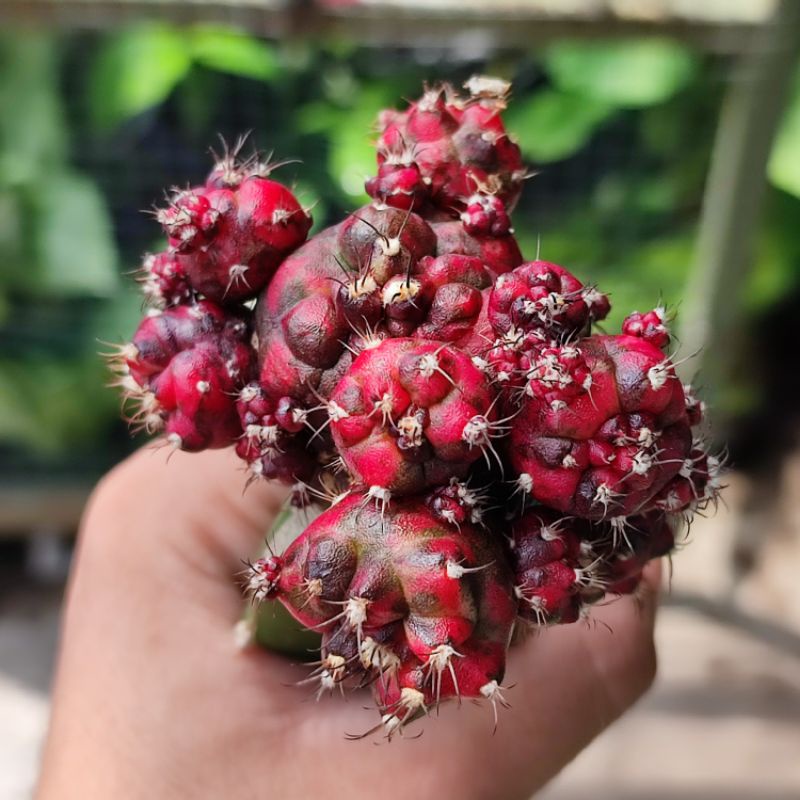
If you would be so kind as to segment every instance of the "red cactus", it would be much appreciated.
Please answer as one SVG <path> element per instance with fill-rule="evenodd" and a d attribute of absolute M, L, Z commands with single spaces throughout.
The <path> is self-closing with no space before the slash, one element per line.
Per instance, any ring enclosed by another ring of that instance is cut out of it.
<path fill-rule="evenodd" d="M 436 235 L 436 255 L 460 254 L 478 257 L 495 276 L 505 273 L 522 263 L 523 259 L 517 243 L 511 232 L 496 236 L 472 236 L 461 223 L 449 222 L 433 222 L 432 227 Z"/>
<path fill-rule="evenodd" d="M 650 560 L 669 554 L 675 546 L 675 532 L 669 517 L 662 512 L 655 511 L 632 519 L 624 541 L 614 548 L 612 539 L 606 542 L 607 557 L 602 568 L 607 592 L 611 594 L 629 594 L 636 591 L 641 581 L 643 569 Z"/>
<path fill-rule="evenodd" d="M 414 213 L 397 209 L 368 206 L 348 217 L 344 222 L 315 236 L 282 264 L 257 306 L 256 318 L 262 387 L 273 397 L 290 396 L 309 407 L 326 397 L 351 363 L 353 354 L 387 336 L 417 336 L 451 342 L 473 354 L 483 351 L 491 332 L 486 317 L 485 296 L 497 274 L 513 267 L 519 257 L 513 238 L 477 240 L 465 233 L 459 223 L 431 226 Z M 491 244 L 500 242 L 499 250 L 492 253 Z"/>
<path fill-rule="evenodd" d="M 590 540 L 592 528 L 585 520 L 569 518 L 545 508 L 534 508 L 512 524 L 510 535 L 516 595 L 519 599 L 519 615 L 525 620 L 538 624 L 574 622 L 579 618 L 586 604 L 603 596 L 603 584 L 595 562 L 596 555 Z"/>
<path fill-rule="evenodd" d="M 224 190 L 208 190 L 204 187 L 196 187 L 193 189 L 177 190 L 170 196 L 170 206 L 157 210 L 156 217 L 169 238 L 172 251 L 183 253 L 199 249 L 211 241 L 220 224 L 221 218 L 234 203 L 232 192 Z"/>
<path fill-rule="evenodd" d="M 690 513 L 699 508 L 704 508 L 710 503 L 715 502 L 720 488 L 720 476 L 721 464 L 718 458 L 708 453 L 700 443 L 695 442 L 690 452 L 681 464 L 677 474 L 664 487 L 654 499 L 653 504 L 656 508 L 671 514 Z"/>
<path fill-rule="evenodd" d="M 180 270 L 195 291 L 219 303 L 236 303 L 255 296 L 267 282 L 284 257 L 304 241 L 311 224 L 311 218 L 303 209 L 291 191 L 281 184 L 261 176 L 258 162 L 237 162 L 230 156 L 214 169 L 205 185 L 174 192 L 168 207 L 157 211 L 157 218 L 168 236 L 171 251 L 176 253 Z"/>
<path fill-rule="evenodd" d="M 183 267 L 177 255 L 169 252 L 152 255 L 148 255 L 144 260 L 139 280 L 146 299 L 154 306 L 161 307 L 188 303 L 192 298 L 193 292 Z"/>
<path fill-rule="evenodd" d="M 543 331 L 549 335 L 583 334 L 591 322 L 605 318 L 611 308 L 608 299 L 592 287 L 586 287 L 562 266 L 539 260 L 520 265 L 511 272 L 499 278 L 493 287 L 489 301 L 488 314 L 495 333 L 500 337 L 512 336 L 519 332 Z"/>
<path fill-rule="evenodd" d="M 373 686 L 384 713 L 383 725 L 389 736 L 415 713 L 450 696 L 479 697 L 492 696 L 503 676 L 505 655 L 516 610 L 510 574 L 499 542 L 466 523 L 457 528 L 441 521 L 419 499 L 397 500 L 388 508 L 381 507 L 367 494 L 349 494 L 313 521 L 280 558 L 266 557 L 253 565 L 249 578 L 250 592 L 258 599 L 277 597 L 302 624 L 324 633 L 323 659 L 314 676 L 322 690 L 333 687 L 350 676 L 376 676 Z"/>
<path fill-rule="evenodd" d="M 253 364 L 252 350 L 247 343 L 248 327 L 244 319 L 208 301 L 199 301 L 191 306 L 177 306 L 151 313 L 141 322 L 130 344 L 124 346 L 115 354 L 114 363 L 127 400 L 136 406 L 132 421 L 151 432 L 164 431 L 172 444 L 188 451 L 228 446 L 241 434 L 234 395 L 249 380 Z"/>
<path fill-rule="evenodd" d="M 655 346 L 662 349 L 666 347 L 670 339 L 670 335 L 666 323 L 666 312 L 664 308 L 658 307 L 644 314 L 636 311 L 631 314 L 623 321 L 622 330 L 624 334 L 641 337 Z"/>
<path fill-rule="evenodd" d="M 507 214 L 517 200 L 526 173 L 519 148 L 508 136 L 500 115 L 505 107 L 510 86 L 503 81 L 476 77 L 464 84 L 469 96 L 459 96 L 449 84 L 428 90 L 404 112 L 384 111 L 379 118 L 380 137 L 377 144 L 378 174 L 366 182 L 367 192 L 378 201 L 395 207 L 414 210 L 426 217 L 457 216 L 463 212 L 465 223 L 473 234 L 494 236 L 507 233 L 510 227 Z"/>
<path fill-rule="evenodd" d="M 440 343 L 405 338 L 388 340 L 361 353 L 335 388 L 327 405 L 333 438 L 343 461 L 358 483 L 371 487 L 379 487 L 393 494 L 408 494 L 447 482 L 451 476 L 464 477 L 472 462 L 493 451 L 492 438 L 502 426 L 496 420 L 494 394 L 486 378 L 465 353 Z"/>
<path fill-rule="evenodd" d="M 655 496 L 679 471 L 690 450 L 692 439 L 683 390 L 672 366 L 659 349 L 641 338 L 623 336 L 593 336 L 574 344 L 532 350 L 519 417 L 515 420 L 508 446 L 509 459 L 536 500 L 560 511 L 591 519 L 621 518 L 644 511 Z"/>
<path fill-rule="evenodd" d="M 294 405 L 290 398 L 282 398 L 277 403 L 267 396 L 257 383 L 248 383 L 239 393 L 235 404 L 243 434 L 236 444 L 237 454 L 248 463 L 252 476 L 270 479 L 278 479 L 290 484 L 308 484 L 313 478 L 319 467 L 307 436 L 297 436 L 306 426 L 308 412 Z"/>
<path fill-rule="evenodd" d="M 461 524 L 468 523 L 478 525 L 484 523 L 485 510 L 484 506 L 487 496 L 483 493 L 470 488 L 469 484 L 452 477 L 448 485 L 436 488 L 425 498 L 425 502 L 436 517 L 445 522 L 460 528 Z"/>
<path fill-rule="evenodd" d="M 169 251 L 146 258 L 141 281 L 148 300 L 156 307 L 112 359 L 137 424 L 187 450 L 233 445 L 254 478 L 278 479 L 293 486 L 291 502 L 300 507 L 339 491 L 328 508 L 280 556 L 270 553 L 250 566 L 249 588 L 256 601 L 279 599 L 299 622 L 322 633 L 320 660 L 310 680 L 323 690 L 372 683 L 388 737 L 446 697 L 466 696 L 505 706 L 500 684 L 514 621 L 536 626 L 575 622 L 602 596 L 636 591 L 647 562 L 671 551 L 682 519 L 716 499 L 720 466 L 691 431 L 703 421 L 704 405 L 680 382 L 662 349 L 670 342 L 663 308 L 625 318 L 622 335 L 592 335 L 591 326 L 610 312 L 608 298 L 560 266 L 539 260 L 524 263 L 508 217 L 525 176 L 519 153 L 500 117 L 509 89 L 503 81 L 475 77 L 461 98 L 449 86 L 429 90 L 405 111 L 381 114 L 377 175 L 366 184 L 375 201 L 304 243 L 311 221 L 290 190 L 269 178 L 274 166 L 226 152 L 201 186 L 173 193 L 171 205 L 156 214 L 169 238 Z"/>
<path fill-rule="evenodd" d="M 706 408 L 704 402 L 697 397 L 692 386 L 688 384 L 684 384 L 683 388 L 686 401 L 686 405 L 687 415 L 690 423 L 693 427 L 699 425 L 703 422 Z"/>

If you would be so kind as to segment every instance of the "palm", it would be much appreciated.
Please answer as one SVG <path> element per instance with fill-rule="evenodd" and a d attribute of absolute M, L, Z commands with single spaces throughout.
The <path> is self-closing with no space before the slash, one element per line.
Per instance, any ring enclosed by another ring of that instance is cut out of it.
<path fill-rule="evenodd" d="M 640 607 L 630 598 L 597 610 L 595 617 L 606 625 L 576 625 L 545 631 L 512 652 L 506 682 L 511 710 L 502 709 L 495 733 L 491 706 L 444 704 L 439 717 L 410 725 L 403 739 L 387 743 L 373 736 L 351 742 L 345 735 L 364 732 L 375 724 L 378 716 L 366 692 L 314 702 L 312 691 L 295 685 L 309 671 L 276 655 L 252 649 L 239 653 L 233 642 L 232 628 L 241 611 L 241 594 L 232 577 L 257 544 L 283 499 L 276 487 L 255 486 L 242 497 L 243 478 L 230 454 L 217 452 L 188 457 L 177 452 L 168 465 L 156 452 L 142 451 L 117 470 L 97 494 L 86 521 L 71 590 L 42 795 L 46 797 L 48 762 L 63 763 L 76 736 L 88 725 L 109 752 L 101 762 L 116 767 L 109 776 L 97 771 L 110 795 L 119 796 L 119 785 L 147 781 L 148 797 L 210 797 L 323 796 L 335 787 L 348 798 L 393 796 L 528 797 L 644 691 L 652 677 L 652 602 Z M 113 754 L 121 750 L 126 755 L 118 766 Z"/>

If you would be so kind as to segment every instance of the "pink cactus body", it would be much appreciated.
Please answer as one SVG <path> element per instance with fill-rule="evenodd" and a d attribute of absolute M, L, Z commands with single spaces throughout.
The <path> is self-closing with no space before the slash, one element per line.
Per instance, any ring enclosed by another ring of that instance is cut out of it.
<path fill-rule="evenodd" d="M 559 511 L 594 520 L 623 517 L 646 510 L 656 494 L 678 473 L 691 448 L 692 438 L 683 390 L 671 364 L 659 349 L 640 337 L 622 336 L 593 336 L 570 345 L 546 346 L 530 352 L 527 381 L 508 444 L 508 457 L 532 498 Z"/>
<path fill-rule="evenodd" d="M 469 96 L 459 96 L 449 84 L 428 90 L 404 112 L 384 111 L 379 117 L 378 174 L 366 182 L 367 192 L 378 201 L 398 208 L 413 209 L 427 218 L 440 218 L 464 214 L 464 223 L 474 235 L 500 235 L 510 231 L 508 213 L 516 202 L 526 173 L 518 146 L 508 136 L 500 115 L 505 107 L 510 85 L 497 79 L 475 78 L 465 84 Z"/>
<path fill-rule="evenodd" d="M 397 500 L 384 509 L 368 494 L 350 493 L 318 517 L 279 559 L 265 558 L 252 565 L 249 588 L 256 598 L 277 597 L 302 624 L 323 633 L 323 658 L 316 676 L 322 691 L 353 675 L 379 677 L 373 682 L 389 735 L 410 716 L 450 696 L 482 697 L 496 689 L 503 676 L 507 648 L 517 606 L 500 541 L 466 523 L 457 528 L 438 519 L 420 499 Z"/>
<path fill-rule="evenodd" d="M 622 323 L 622 333 L 629 335 L 641 337 L 655 346 L 662 349 L 666 347 L 671 339 L 666 323 L 666 311 L 659 307 L 644 314 L 637 311 L 632 313 Z"/>
<path fill-rule="evenodd" d="M 605 318 L 611 308 L 608 299 L 592 287 L 586 287 L 566 269 L 556 264 L 539 260 L 525 263 L 499 278 L 493 287 L 489 301 L 488 315 L 497 337 L 512 337 L 521 332 L 542 331 L 551 336 L 584 333 L 591 322 Z"/>
<path fill-rule="evenodd" d="M 519 600 L 519 614 L 522 619 L 537 624 L 567 623 L 577 621 L 585 605 L 603 596 L 602 582 L 593 564 L 595 556 L 590 540 L 591 526 L 584 520 L 566 517 L 547 508 L 534 508 L 512 523 L 510 533 L 512 561 L 514 569 L 515 593 Z"/>
<path fill-rule="evenodd" d="M 138 406 L 131 420 L 150 431 L 164 431 L 172 445 L 188 450 L 223 447 L 231 444 L 241 433 L 235 406 L 235 394 L 250 377 L 253 366 L 253 354 L 248 342 L 248 326 L 242 318 L 204 299 L 192 305 L 176 306 L 152 313 L 143 320 L 130 343 L 121 348 L 116 363 L 126 398 Z"/>
<path fill-rule="evenodd" d="M 448 482 L 451 476 L 464 477 L 472 463 L 493 450 L 492 439 L 496 432 L 495 396 L 487 379 L 466 354 L 453 347 L 436 342 L 406 338 L 386 339 L 379 346 L 362 351 L 332 393 L 328 406 L 332 436 L 343 461 L 357 482 L 368 487 L 378 487 L 392 494 L 408 494 Z"/>
<path fill-rule="evenodd" d="M 308 484 L 320 467 L 308 440 L 307 413 L 295 405 L 290 398 L 282 398 L 277 403 L 268 397 L 257 383 L 249 383 L 240 390 L 236 403 L 242 434 L 236 445 L 236 453 L 249 464 L 252 476 L 279 480 L 289 484 Z"/>
<path fill-rule="evenodd" d="M 220 180 L 220 167 L 212 172 L 206 185 L 175 192 L 168 207 L 158 211 L 157 217 L 169 238 L 170 250 L 175 253 L 181 271 L 195 291 L 219 303 L 236 303 L 253 297 L 263 288 L 282 260 L 304 241 L 312 221 L 290 190 L 280 184 L 257 174 L 257 168 L 244 166 L 239 170 L 230 166 L 227 181 Z"/>

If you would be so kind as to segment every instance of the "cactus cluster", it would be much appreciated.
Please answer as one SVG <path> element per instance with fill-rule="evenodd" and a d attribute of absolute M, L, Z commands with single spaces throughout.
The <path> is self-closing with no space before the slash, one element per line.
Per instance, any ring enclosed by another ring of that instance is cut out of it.
<path fill-rule="evenodd" d="M 169 239 L 167 251 L 145 258 L 142 281 L 151 309 L 132 338 L 112 358 L 133 422 L 184 450 L 234 446 L 253 480 L 279 480 L 291 487 L 293 505 L 319 512 L 283 554 L 268 552 L 247 567 L 246 587 L 257 602 L 280 601 L 300 623 L 322 634 L 320 658 L 311 676 L 319 694 L 334 688 L 372 686 L 387 736 L 449 697 L 474 697 L 502 706 L 505 659 L 517 628 L 576 622 L 603 596 L 635 592 L 647 560 L 669 553 L 686 519 L 717 497 L 719 463 L 700 442 L 703 406 L 675 374 L 665 309 L 628 315 L 619 335 L 592 331 L 611 309 L 607 297 L 557 264 L 522 258 L 509 218 L 526 176 L 519 149 L 502 122 L 510 86 L 498 79 L 472 78 L 461 95 L 448 85 L 430 88 L 404 111 L 384 111 L 379 118 L 376 175 L 365 184 L 373 202 L 306 240 L 312 220 L 289 189 L 271 179 L 272 165 L 227 153 L 202 185 L 172 193 L 169 205 L 155 214 Z"/>

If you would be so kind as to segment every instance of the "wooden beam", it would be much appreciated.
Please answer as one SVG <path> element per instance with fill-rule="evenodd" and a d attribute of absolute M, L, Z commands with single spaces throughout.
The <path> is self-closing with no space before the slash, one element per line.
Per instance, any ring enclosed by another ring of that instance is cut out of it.
<path fill-rule="evenodd" d="M 107 29 L 145 18 L 165 19 L 180 24 L 215 22 L 230 24 L 270 38 L 320 39 L 341 38 L 381 47 L 430 47 L 464 53 L 523 50 L 558 37 L 589 38 L 616 36 L 671 36 L 710 52 L 737 53 L 750 40 L 758 18 L 731 13 L 727 18 L 670 15 L 668 2 L 663 13 L 649 17 L 626 16 L 607 4 L 589 3 L 568 13 L 558 13 L 537 3 L 507 2 L 466 3 L 455 12 L 451 1 L 409 4 L 377 2 L 326 8 L 308 1 L 276 0 L 230 2 L 189 0 L 182 2 L 156 2 L 139 0 L 7 0 L 0 5 L 0 24 L 36 24 L 68 30 Z"/>

